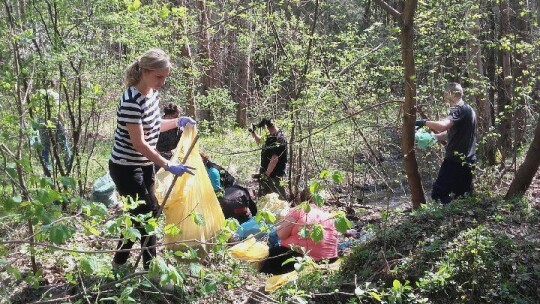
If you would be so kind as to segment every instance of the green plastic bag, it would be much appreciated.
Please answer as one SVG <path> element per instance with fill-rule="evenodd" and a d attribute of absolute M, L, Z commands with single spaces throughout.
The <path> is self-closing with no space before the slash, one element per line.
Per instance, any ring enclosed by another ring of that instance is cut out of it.
<path fill-rule="evenodd" d="M 95 202 L 99 202 L 104 204 L 108 207 L 117 204 L 116 193 L 116 188 L 114 183 L 108 172 L 106 174 L 98 178 L 95 182 L 93 186 L 92 200 Z"/>
<path fill-rule="evenodd" d="M 424 128 L 419 128 L 415 133 L 415 140 L 417 145 L 420 149 L 424 150 L 431 147 L 437 143 L 437 140 L 435 136 L 432 132 L 427 130 Z"/>

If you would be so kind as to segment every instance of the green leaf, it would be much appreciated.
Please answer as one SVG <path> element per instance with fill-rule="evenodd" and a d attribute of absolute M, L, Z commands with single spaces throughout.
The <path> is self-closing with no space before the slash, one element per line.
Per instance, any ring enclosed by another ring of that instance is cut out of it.
<path fill-rule="evenodd" d="M 203 215 L 199 213 L 191 213 L 190 215 L 192 219 L 196 225 L 203 226 L 205 225 L 205 221 Z"/>
<path fill-rule="evenodd" d="M 134 0 L 133 3 L 128 6 L 128 11 L 135 11 L 140 8 L 141 4 L 140 0 Z"/>
<path fill-rule="evenodd" d="M 69 227 L 62 224 L 58 224 L 49 228 L 49 237 L 51 241 L 55 244 L 61 244 L 63 243 L 72 236 L 75 232 L 75 230 Z"/>
<path fill-rule="evenodd" d="M 181 231 L 177 226 L 178 225 L 172 224 L 167 224 L 164 229 L 164 233 L 169 236 L 174 236 L 179 235 Z"/>
<path fill-rule="evenodd" d="M 309 190 L 311 194 L 315 194 L 319 193 L 322 189 L 320 182 L 316 181 L 315 181 L 311 183 L 309 187 Z"/>
<path fill-rule="evenodd" d="M 171 11 L 168 8 L 166 4 L 164 4 L 161 9 L 159 13 L 159 14 L 162 19 L 166 19 L 169 15 Z"/>
<path fill-rule="evenodd" d="M 276 216 L 271 212 L 267 210 L 262 210 L 258 211 L 256 216 L 255 218 L 258 223 L 262 222 L 267 223 L 274 223 L 276 219 Z"/>
<path fill-rule="evenodd" d="M 217 285 L 215 281 L 211 281 L 204 284 L 203 288 L 203 292 L 204 294 L 208 294 L 216 292 L 217 288 Z"/>
<path fill-rule="evenodd" d="M 352 228 L 352 223 L 348 220 L 343 212 L 339 212 L 335 215 L 334 220 L 334 224 L 337 231 L 343 234 L 349 229 Z"/>
<path fill-rule="evenodd" d="M 370 291 L 368 292 L 370 296 L 374 298 L 376 300 L 380 302 L 382 301 L 382 300 L 381 296 L 377 293 L 372 291 Z"/>
<path fill-rule="evenodd" d="M 325 169 L 324 169 L 320 172 L 319 177 L 320 179 L 324 179 L 330 176 L 330 171 Z"/>
<path fill-rule="evenodd" d="M 14 208 L 22 202 L 22 198 L 20 195 L 16 195 L 4 201 L 4 207 L 6 211 L 8 211 Z"/>
<path fill-rule="evenodd" d="M 141 234 L 139 230 L 135 228 L 131 227 L 132 228 L 125 229 L 123 232 L 124 237 L 127 239 L 128 239 L 133 242 L 141 238 Z"/>
<path fill-rule="evenodd" d="M 73 190 L 76 189 L 76 182 L 74 178 L 66 176 L 62 176 L 61 181 L 62 185 L 63 185 Z"/>
<path fill-rule="evenodd" d="M 84 225 L 84 227 L 85 227 L 87 231 L 96 236 L 99 236 L 100 233 L 99 232 L 97 229 L 89 225 Z"/>
<path fill-rule="evenodd" d="M 321 206 L 324 204 L 324 200 L 322 196 L 319 194 L 314 194 L 313 196 L 312 194 L 312 199 L 315 204 L 320 207 Z"/>
<path fill-rule="evenodd" d="M 320 224 L 317 224 L 313 225 L 310 231 L 310 237 L 313 241 L 317 243 L 321 241 L 322 241 L 324 234 L 324 229 L 322 225 Z"/>
<path fill-rule="evenodd" d="M 332 174 L 332 178 L 335 183 L 339 183 L 338 184 L 343 182 L 343 176 L 341 172 L 340 171 L 336 171 Z"/>
<path fill-rule="evenodd" d="M 98 265 L 96 260 L 92 258 L 83 257 L 80 262 L 80 267 L 84 272 L 89 274 L 93 274 L 95 270 L 96 270 Z"/>

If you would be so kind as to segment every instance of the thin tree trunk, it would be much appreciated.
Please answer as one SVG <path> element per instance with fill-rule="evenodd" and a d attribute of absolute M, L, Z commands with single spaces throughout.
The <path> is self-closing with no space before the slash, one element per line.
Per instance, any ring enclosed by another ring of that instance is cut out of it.
<path fill-rule="evenodd" d="M 521 84 L 520 91 L 516 92 L 520 95 L 516 99 L 517 107 L 515 112 L 513 121 L 514 123 L 514 146 L 513 144 L 514 157 L 517 157 L 517 154 L 525 139 L 525 130 L 527 122 L 526 107 L 526 99 L 528 95 L 527 86 L 529 75 L 523 71 L 527 71 L 529 64 L 525 50 L 516 50 L 515 59 L 516 63 L 514 75 L 517 83 Z M 516 25 L 517 36 L 521 42 L 530 42 L 528 31 L 527 23 L 524 16 L 516 14 L 512 23 Z M 526 5 L 522 6 L 518 1 L 514 1 L 514 10 L 518 12 L 528 9 Z"/>
<path fill-rule="evenodd" d="M 540 118 L 539 118 L 536 126 L 535 133 L 533 140 L 528 150 L 524 161 L 519 168 L 512 182 L 506 195 L 506 200 L 517 196 L 522 195 L 526 192 L 530 185 L 540 165 Z"/>
<path fill-rule="evenodd" d="M 488 86 L 487 103 L 489 109 L 491 121 L 489 122 L 491 126 L 495 125 L 495 98 L 496 88 L 495 86 L 498 80 L 497 74 L 496 72 L 497 68 L 496 64 L 497 52 L 496 48 L 489 46 L 486 51 L 486 72 L 490 85 Z M 489 4 L 489 29 L 486 35 L 486 40 L 491 41 L 495 41 L 496 37 L 496 26 L 494 5 Z M 495 165 L 497 160 L 496 157 L 495 139 L 490 139 L 494 146 L 486 146 L 485 154 L 488 165 Z"/>
<path fill-rule="evenodd" d="M 484 64 L 482 58 L 482 51 L 480 42 L 481 36 L 481 30 L 480 18 L 476 18 L 474 25 L 470 28 L 472 37 L 469 41 L 469 48 L 468 69 L 472 80 L 475 93 L 471 97 L 472 103 L 476 104 L 476 108 L 477 108 L 480 136 L 485 136 L 480 138 L 479 142 L 486 142 L 478 148 L 480 148 L 479 154 L 483 160 L 489 160 L 489 154 L 494 153 L 494 141 L 488 136 L 487 136 L 492 125 L 491 108 L 490 102 L 487 98 L 487 90 L 483 75 L 484 75 Z M 479 13 L 479 7 L 475 7 L 477 13 Z"/>
<path fill-rule="evenodd" d="M 403 107 L 403 134 L 401 143 L 404 156 L 404 162 L 405 170 L 411 192 L 412 205 L 413 209 L 419 208 L 421 204 L 426 202 L 417 163 L 414 146 L 414 129 L 416 117 L 416 77 L 414 57 L 414 28 L 413 26 L 414 16 L 417 4 L 417 0 L 410 0 L 405 2 L 405 6 L 402 14 L 403 22 L 401 31 L 402 60 L 404 65 L 405 97 L 405 101 Z"/>
<path fill-rule="evenodd" d="M 511 115 L 509 107 L 512 101 L 512 92 L 513 88 L 512 84 L 511 61 L 511 52 L 503 48 L 500 51 L 499 58 L 502 69 L 499 77 L 498 86 L 498 92 L 497 113 L 501 120 L 499 127 L 499 131 L 500 137 L 498 146 L 501 147 L 503 159 L 506 159 L 510 154 L 512 147 L 511 127 L 512 129 Z M 508 0 L 502 0 L 500 3 L 500 27 L 501 31 L 500 35 L 500 39 L 507 38 L 510 33 L 510 21 L 509 17 L 510 11 Z"/>
<path fill-rule="evenodd" d="M 249 104 L 250 90 L 250 82 L 252 70 L 251 63 L 252 37 L 252 28 L 251 21 L 240 19 L 239 23 L 241 27 L 247 29 L 248 42 L 243 50 L 236 42 L 236 48 L 239 49 L 238 53 L 239 55 L 238 62 L 240 66 L 239 77 L 238 82 L 239 82 L 237 94 L 237 101 L 236 122 L 239 127 L 247 127 L 247 112 Z"/>
<path fill-rule="evenodd" d="M 404 158 L 404 166 L 409 186 L 411 192 L 412 208 L 417 209 L 422 204 L 426 202 L 417 163 L 414 146 L 414 132 L 416 116 L 416 77 L 414 55 L 414 17 L 418 1 L 416 0 L 409 0 L 405 2 L 401 12 L 393 7 L 383 0 L 375 0 L 382 8 L 399 21 L 401 29 L 400 36 L 403 66 L 404 66 L 404 84 L 405 100 L 403 106 L 403 120 L 401 145 Z"/>
<path fill-rule="evenodd" d="M 194 75 L 194 66 L 193 57 L 190 45 L 188 39 L 184 39 L 184 43 L 182 46 L 181 52 L 183 69 L 183 74 L 186 81 L 187 82 L 186 87 L 186 108 L 185 112 L 188 116 L 197 118 L 197 113 L 195 103 L 195 89 L 196 87 Z M 181 25 L 184 36 L 188 37 L 187 32 L 187 23 L 185 15 L 181 21 Z M 182 1 L 182 5 L 185 5 L 184 1 Z"/>
<path fill-rule="evenodd" d="M 203 95 L 207 95 L 208 90 L 213 87 L 213 68 L 214 62 L 211 62 L 212 58 L 212 48 L 209 27 L 208 10 L 205 0 L 198 0 L 197 3 L 200 14 L 199 25 L 200 25 L 199 48 L 199 56 L 203 63 L 204 64 L 208 64 L 209 67 L 203 68 L 202 75 L 200 81 L 200 93 Z M 209 109 L 201 109 L 199 119 L 204 120 L 211 119 L 212 115 Z"/>

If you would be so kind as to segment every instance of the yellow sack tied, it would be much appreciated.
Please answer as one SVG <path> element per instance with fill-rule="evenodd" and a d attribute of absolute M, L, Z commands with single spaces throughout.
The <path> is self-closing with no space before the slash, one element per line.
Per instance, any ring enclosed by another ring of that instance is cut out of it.
<path fill-rule="evenodd" d="M 258 241 L 251 235 L 247 239 L 235 245 L 229 249 L 229 251 L 233 257 L 240 259 L 247 262 L 259 262 L 265 260 L 269 255 L 269 248 L 266 242 Z"/>
<path fill-rule="evenodd" d="M 164 243 L 186 241 L 182 244 L 167 245 L 167 249 L 182 250 L 187 246 L 199 250 L 199 257 L 203 257 L 209 250 L 210 246 L 203 243 L 211 242 L 213 238 L 223 226 L 225 221 L 223 213 L 212 186 L 205 167 L 199 153 L 199 146 L 196 142 L 184 164 L 195 168 L 193 175 L 186 173 L 178 178 L 167 201 L 163 211 L 167 224 L 173 224 L 180 229 L 180 233 L 176 235 L 165 235 Z M 197 130 L 189 125 L 184 130 L 171 161 L 181 163 L 197 135 Z M 175 176 L 167 171 L 160 169 L 156 174 L 155 192 L 159 203 L 162 204 L 168 190 Z"/>

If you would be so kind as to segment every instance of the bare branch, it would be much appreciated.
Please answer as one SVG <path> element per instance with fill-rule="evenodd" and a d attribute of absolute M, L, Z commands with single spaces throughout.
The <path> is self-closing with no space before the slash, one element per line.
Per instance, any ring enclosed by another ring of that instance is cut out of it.
<path fill-rule="evenodd" d="M 402 14 L 390 5 L 383 0 L 376 0 L 374 1 L 378 4 L 384 9 L 392 16 L 398 20 L 400 20 L 401 22 Z"/>

